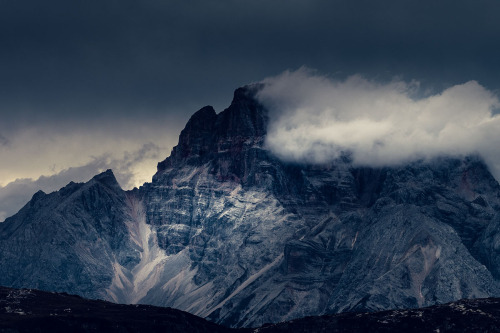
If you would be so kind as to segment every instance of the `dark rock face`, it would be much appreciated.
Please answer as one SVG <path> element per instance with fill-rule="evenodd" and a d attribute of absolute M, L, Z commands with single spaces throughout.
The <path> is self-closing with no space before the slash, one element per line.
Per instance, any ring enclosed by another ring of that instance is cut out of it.
<path fill-rule="evenodd" d="M 180 276 L 192 276 L 180 283 L 182 292 L 177 294 L 170 289 L 153 288 L 142 301 L 177 307 L 189 306 L 192 312 L 231 326 L 251 326 L 309 315 L 347 311 L 371 311 L 392 308 L 419 307 L 463 298 L 497 295 L 500 290 L 494 276 L 493 257 L 487 257 L 484 242 L 492 248 L 499 205 L 499 186 L 479 159 L 473 156 L 463 159 L 443 158 L 428 162 L 416 162 L 403 167 L 378 169 L 353 167 L 347 156 L 325 166 L 290 165 L 279 161 L 265 149 L 265 127 L 268 113 L 251 97 L 251 90 L 245 94 L 237 91 L 231 107 L 215 117 L 211 114 L 212 130 L 188 134 L 198 142 L 212 142 L 204 157 L 197 154 L 178 157 L 175 147 L 171 157 L 161 163 L 152 183 L 143 188 L 148 223 L 157 226 L 160 247 L 168 254 L 185 258 L 184 266 L 174 266 Z"/>
<path fill-rule="evenodd" d="M 52 293 L 28 289 L 19 290 L 15 289 L 0 287 L 0 332 L 11 333 L 52 332 L 91 332 L 95 333 L 102 332 L 133 332 L 137 333 L 144 332 L 194 333 L 199 332 L 215 333 L 232 332 L 239 332 L 215 324 L 187 313 L 178 310 L 144 305 L 122 305 L 101 301 L 84 299 L 78 296 Z"/>
<path fill-rule="evenodd" d="M 112 265 L 115 261 L 125 266 L 134 265 L 140 258 L 130 239 L 128 230 L 123 222 L 127 218 L 124 208 L 126 204 L 126 195 L 121 189 L 110 169 L 109 170 L 96 176 L 86 184 L 71 183 L 57 192 L 46 194 L 40 191 L 35 194 L 30 202 L 15 215 L 0 225 L 0 243 L 1 263 L 0 285 L 35 288 L 56 291 L 67 291 L 93 298 L 107 298 L 105 290 L 110 284 L 114 274 Z"/>
<path fill-rule="evenodd" d="M 289 332 L 306 332 L 310 333 L 321 332 L 355 333 L 401 332 L 500 332 L 500 299 L 486 299 L 464 300 L 447 304 L 418 309 L 388 311 L 372 313 L 347 313 L 343 314 L 317 317 L 310 317 L 272 325 L 266 325 L 258 329 L 258 332 L 270 333 Z"/>
<path fill-rule="evenodd" d="M 491 298 L 487 299 L 463 300 L 447 304 L 417 309 L 387 311 L 371 313 L 349 313 L 309 317 L 276 324 L 267 324 L 261 327 L 252 329 L 233 329 L 224 327 L 179 310 L 145 305 L 121 305 L 103 301 L 85 299 L 78 296 L 45 292 L 31 289 L 15 289 L 0 287 L 0 333 L 44 332 L 156 332 L 185 333 L 208 332 L 212 333 L 223 332 L 231 333 L 260 332 L 268 333 L 289 332 L 357 332 L 498 332 L 500 328 L 500 299 Z"/>
<path fill-rule="evenodd" d="M 217 115 L 211 106 L 203 108 L 190 119 L 170 157 L 160 163 L 153 181 L 134 191 L 124 192 L 105 175 L 86 184 L 71 184 L 58 192 L 47 195 L 39 193 L 16 215 L 0 225 L 1 247 L 0 260 L 9 263 L 0 283 L 11 286 L 36 287 L 64 291 L 126 303 L 145 303 L 178 308 L 229 326 L 253 326 L 312 315 L 350 311 L 369 311 L 427 306 L 467 298 L 500 296 L 499 278 L 500 274 L 500 187 L 479 157 L 452 158 L 444 157 L 430 161 L 419 161 L 400 167 L 374 169 L 354 167 L 347 156 L 322 166 L 291 164 L 279 160 L 268 151 L 265 144 L 269 112 L 254 98 L 258 85 L 237 89 L 231 106 Z M 50 257 L 44 248 L 60 260 L 50 265 L 32 264 Z M 54 221 L 50 234 L 43 234 L 44 221 Z M 74 248 L 77 242 L 84 242 L 85 251 Z M 72 265 L 64 272 L 61 264 Z"/>

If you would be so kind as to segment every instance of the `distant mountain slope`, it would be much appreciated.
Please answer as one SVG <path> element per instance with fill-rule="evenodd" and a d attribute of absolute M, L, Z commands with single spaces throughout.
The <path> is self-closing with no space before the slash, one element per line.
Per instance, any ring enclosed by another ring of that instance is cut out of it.
<path fill-rule="evenodd" d="M 33 196 L 32 200 L 15 215 L 0 225 L 0 258 L 1 265 L 0 284 L 15 287 L 27 287 L 55 291 L 66 291 L 93 298 L 107 298 L 105 290 L 110 284 L 115 274 L 113 266 L 116 261 L 124 266 L 134 266 L 139 260 L 139 253 L 131 239 L 125 221 L 130 220 L 127 204 L 127 195 L 119 186 L 110 169 L 84 184 L 71 183 L 57 192 L 46 194 L 40 191 Z"/>
<path fill-rule="evenodd" d="M 0 225 L 0 284 L 67 292 L 124 303 L 144 303 L 177 308 L 228 326 L 247 327 L 308 316 L 349 311 L 373 311 L 397 308 L 415 308 L 467 298 L 500 296 L 500 187 L 480 158 L 473 156 L 461 158 L 443 157 L 390 168 L 353 167 L 348 154 L 326 165 L 291 164 L 277 159 L 265 146 L 269 112 L 254 98 L 259 85 L 236 89 L 231 107 L 218 114 L 210 107 L 204 107 L 190 118 L 170 156 L 160 163 L 152 182 L 132 191 L 122 191 L 109 170 L 85 184 L 71 184 L 52 194 L 37 193 L 21 211 Z"/>

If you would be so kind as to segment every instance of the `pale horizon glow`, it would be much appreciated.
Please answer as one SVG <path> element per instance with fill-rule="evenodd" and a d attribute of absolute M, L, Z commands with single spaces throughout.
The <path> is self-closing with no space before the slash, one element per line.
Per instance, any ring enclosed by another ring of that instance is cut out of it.
<path fill-rule="evenodd" d="M 27 127 L 16 131 L 4 131 L 5 144 L 0 144 L 0 152 L 2 156 L 0 163 L 0 222 L 14 214 L 28 202 L 34 193 L 40 190 L 48 193 L 59 190 L 70 182 L 86 182 L 96 175 L 111 168 L 121 187 L 127 191 L 151 181 L 158 163 L 166 158 L 177 141 L 180 121 L 161 120 L 154 123 L 146 120 L 141 124 L 126 120 L 121 123 L 116 121 L 86 126 L 79 124 L 59 124 Z"/>

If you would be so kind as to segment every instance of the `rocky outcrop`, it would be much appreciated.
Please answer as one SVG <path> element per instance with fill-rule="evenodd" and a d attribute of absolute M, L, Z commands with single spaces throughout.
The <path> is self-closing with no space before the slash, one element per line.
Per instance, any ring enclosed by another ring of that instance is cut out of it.
<path fill-rule="evenodd" d="M 1 264 L 0 285 L 35 288 L 45 290 L 70 292 L 93 298 L 106 298 L 105 289 L 110 285 L 114 274 L 113 263 L 117 262 L 126 267 L 135 265 L 139 259 L 139 254 L 131 240 L 124 222 L 127 218 L 125 209 L 127 197 L 118 184 L 111 170 L 107 170 L 84 184 L 71 183 L 57 192 L 46 194 L 40 191 L 15 215 L 0 225 L 0 250 Z"/>
<path fill-rule="evenodd" d="M 354 167 L 347 154 L 325 165 L 307 165 L 282 162 L 266 149 L 266 133 L 269 120 L 269 113 L 255 98 L 259 85 L 238 89 L 229 108 L 218 114 L 209 106 L 192 115 L 169 158 L 160 163 L 152 182 L 130 192 L 123 192 L 106 172 L 85 184 L 72 184 L 53 194 L 37 193 L 27 206 L 0 226 L 2 261 L 12 267 L 0 281 L 7 285 L 59 290 L 126 303 L 137 302 L 178 308 L 229 326 L 253 326 L 312 315 L 350 311 L 371 311 L 396 308 L 414 308 L 466 298 L 500 296 L 498 252 L 500 248 L 500 187 L 480 158 L 473 156 L 461 158 L 444 157 L 391 168 Z M 42 230 L 49 220 L 51 233 Z M 50 265 L 36 263 L 48 259 Z"/>
<path fill-rule="evenodd" d="M 354 168 L 347 155 L 328 165 L 315 166 L 284 163 L 270 154 L 265 145 L 267 111 L 254 100 L 252 88 L 244 92 L 240 89 L 236 91 L 231 107 L 217 115 L 205 108 L 194 115 L 181 135 L 179 144 L 165 161 L 160 163 L 152 183 L 142 189 L 148 223 L 156 227 L 160 247 L 176 261 L 171 266 L 166 259 L 165 270 L 174 275 L 171 288 L 153 287 L 142 301 L 182 308 L 226 325 L 247 326 L 317 314 L 347 311 L 370 311 L 392 308 L 418 307 L 460 299 L 498 295 L 499 289 L 492 257 L 485 254 L 493 252 L 496 221 L 499 208 L 499 186 L 480 159 L 473 156 L 462 159 L 444 157 L 431 161 L 421 161 L 395 168 Z M 186 137 L 192 142 L 203 142 L 203 153 L 178 154 Z M 211 123 L 212 130 L 192 130 Z M 177 264 L 181 256 L 183 265 Z"/>

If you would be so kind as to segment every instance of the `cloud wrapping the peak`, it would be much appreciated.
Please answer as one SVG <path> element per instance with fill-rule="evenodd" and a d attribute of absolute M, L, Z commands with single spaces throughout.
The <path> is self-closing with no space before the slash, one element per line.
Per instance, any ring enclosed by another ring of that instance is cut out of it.
<path fill-rule="evenodd" d="M 263 80 L 265 84 L 257 97 L 270 110 L 271 119 L 266 142 L 269 149 L 280 158 L 289 161 L 312 163 L 325 163 L 335 159 L 345 152 L 349 152 L 355 165 L 378 166 L 391 166 L 409 162 L 418 159 L 428 159 L 441 155 L 461 156 L 468 154 L 481 154 L 496 177 L 500 176 L 500 159 L 497 155 L 500 144 L 500 117 L 492 112 L 500 106 L 499 98 L 474 80 L 450 87 L 438 94 L 418 98 L 414 97 L 419 93 L 418 82 L 406 82 L 395 80 L 382 84 L 356 75 L 341 81 L 318 75 L 308 69 L 302 68 L 296 71 L 286 71 L 281 75 Z"/>

